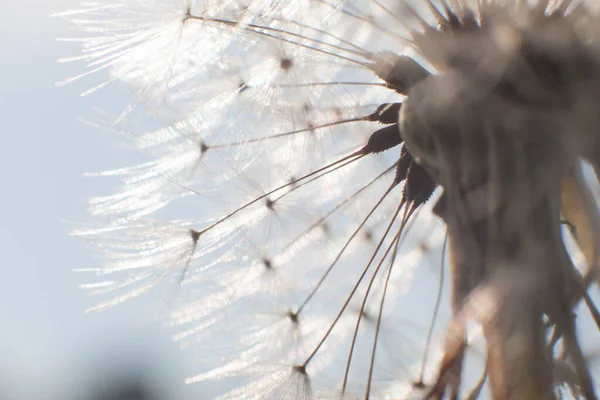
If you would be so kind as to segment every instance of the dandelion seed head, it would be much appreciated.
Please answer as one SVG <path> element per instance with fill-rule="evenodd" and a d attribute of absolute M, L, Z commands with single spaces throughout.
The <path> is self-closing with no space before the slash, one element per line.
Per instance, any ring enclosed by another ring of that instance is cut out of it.
<path fill-rule="evenodd" d="M 548 227 L 545 211 L 560 219 L 560 186 L 568 164 L 579 158 L 594 159 L 596 143 L 590 134 L 597 125 L 597 20 L 587 1 L 562 2 L 386 1 L 339 0 L 165 1 L 122 0 L 110 5 L 89 2 L 83 10 L 61 14 L 86 32 L 82 55 L 71 60 L 84 62 L 90 73 L 102 73 L 126 85 L 136 100 L 117 120 L 105 124 L 125 136 L 148 161 L 95 174 L 122 181 L 118 192 L 90 199 L 90 213 L 106 226 L 73 231 L 102 254 L 104 265 L 95 270 L 103 281 L 82 286 L 92 293 L 114 296 L 94 309 L 103 309 L 145 293 L 167 280 L 171 284 L 164 318 L 179 346 L 204 355 L 200 371 L 185 383 L 222 382 L 222 398 L 265 399 L 441 397 L 467 387 L 478 393 L 479 377 L 460 375 L 464 358 L 479 366 L 476 347 L 493 342 L 495 326 L 524 320 L 526 306 L 505 309 L 519 298 L 536 305 L 551 319 L 561 315 L 559 295 L 577 280 L 560 268 L 573 269 L 563 256 L 559 221 Z M 133 107 L 143 107 L 162 128 L 127 132 L 118 125 Z M 514 334 L 515 342 L 502 342 L 512 359 L 536 346 L 525 337 Z M 514 256 L 514 268 L 501 257 L 505 250 Z M 531 267 L 526 261 L 546 259 L 545 267 Z M 553 258 L 545 241 L 553 233 L 553 243 Z M 515 201 L 495 201 L 499 193 Z M 444 259 L 448 236 L 450 261 Z"/>

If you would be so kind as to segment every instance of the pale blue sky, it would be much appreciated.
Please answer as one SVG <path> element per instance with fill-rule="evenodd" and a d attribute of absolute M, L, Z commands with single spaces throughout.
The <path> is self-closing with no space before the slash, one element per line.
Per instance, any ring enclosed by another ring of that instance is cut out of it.
<path fill-rule="evenodd" d="M 85 211 L 89 195 L 107 193 L 110 183 L 83 177 L 83 172 L 100 170 L 116 165 L 109 140 L 98 130 L 76 121 L 75 117 L 92 118 L 94 104 L 106 103 L 106 96 L 114 96 L 117 101 L 127 95 L 114 87 L 91 97 L 80 98 L 79 93 L 91 85 L 89 80 L 56 89 L 54 82 L 82 72 L 82 64 L 56 64 L 58 58 L 77 54 L 77 44 L 56 42 L 56 37 L 74 36 L 75 32 L 61 19 L 48 17 L 52 13 L 77 6 L 78 0 L 64 0 L 44 2 L 4 0 L 0 5 L 3 22 L 0 26 L 0 47 L 2 51 L 0 99 L 4 145 L 0 146 L 0 177 L 4 194 L 0 201 L 0 246 L 3 262 L 0 283 L 0 355 L 0 399 L 85 399 L 81 391 L 91 383 L 101 384 L 137 366 L 149 367 L 146 376 L 165 388 L 164 398 L 178 399 L 202 398 L 197 387 L 184 386 L 183 378 L 194 373 L 191 354 L 179 351 L 169 338 L 169 333 L 154 322 L 149 300 L 142 298 L 104 313 L 85 314 L 84 310 L 100 300 L 88 297 L 76 287 L 86 279 L 71 270 L 96 266 L 92 255 L 79 240 L 67 237 L 68 225 L 64 221 L 83 222 L 90 220 Z"/>

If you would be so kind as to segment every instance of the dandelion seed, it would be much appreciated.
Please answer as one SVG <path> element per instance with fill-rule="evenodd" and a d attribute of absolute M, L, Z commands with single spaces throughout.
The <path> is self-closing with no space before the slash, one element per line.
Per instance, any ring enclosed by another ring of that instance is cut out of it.
<path fill-rule="evenodd" d="M 91 35 L 81 40 L 84 54 L 68 60 L 85 62 L 89 74 L 107 71 L 109 80 L 126 84 L 136 101 L 106 127 L 123 132 L 119 124 L 134 107 L 142 106 L 164 128 L 125 134 L 150 161 L 97 174 L 121 178 L 121 192 L 91 199 L 91 213 L 107 226 L 73 232 L 97 248 L 106 264 L 95 272 L 111 280 L 83 286 L 94 294 L 122 292 L 94 309 L 101 310 L 142 294 L 168 279 L 176 286 L 165 321 L 182 347 L 201 352 L 208 360 L 187 383 L 223 380 L 223 398 L 255 399 L 364 398 L 478 398 L 489 392 L 493 398 L 552 398 L 568 389 L 574 397 L 596 398 L 594 378 L 599 374 L 587 361 L 579 332 L 600 329 L 600 317 L 589 288 L 596 280 L 600 223 L 596 202 L 581 174 L 582 159 L 599 169 L 597 138 L 600 71 L 598 17 L 590 1 L 459 1 L 447 0 L 166 1 L 120 0 L 113 4 L 90 3 L 82 10 L 60 14 Z M 564 220 L 574 227 L 572 245 L 580 247 L 586 266 L 576 270 L 561 229 Z M 586 306 L 590 323 L 572 318 Z M 471 324 L 478 324 L 477 340 L 470 333 Z M 477 358 L 476 341 L 480 339 L 483 356 Z M 445 236 L 450 257 L 444 261 Z"/>

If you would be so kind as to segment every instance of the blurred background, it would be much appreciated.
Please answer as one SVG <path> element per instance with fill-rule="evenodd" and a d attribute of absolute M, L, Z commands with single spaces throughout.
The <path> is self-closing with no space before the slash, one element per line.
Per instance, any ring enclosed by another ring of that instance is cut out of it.
<path fill-rule="evenodd" d="M 145 296 L 102 313 L 84 313 L 101 299 L 87 297 L 77 286 L 92 279 L 72 270 L 97 267 L 98 263 L 82 242 L 67 235 L 73 223 L 90 221 L 85 211 L 89 196 L 110 192 L 111 182 L 83 177 L 83 172 L 99 171 L 109 166 L 124 165 L 103 131 L 80 122 L 75 118 L 94 119 L 93 104 L 114 104 L 116 111 L 131 100 L 125 90 L 114 85 L 107 90 L 83 98 L 78 95 L 101 80 L 100 76 L 57 88 L 55 82 L 82 73 L 82 63 L 57 64 L 57 58 L 79 55 L 79 44 L 56 41 L 58 37 L 73 37 L 82 34 L 60 18 L 51 18 L 50 14 L 78 7 L 79 0 L 61 0 L 44 2 L 6 0 L 1 2 L 0 47 L 3 56 L 0 65 L 0 103 L 3 142 L 0 148 L 0 178 L 3 195 L 0 199 L 0 252 L 1 256 L 0 303 L 0 400 L 74 399 L 81 400 L 174 400 L 211 398 L 196 386 L 183 384 L 185 377 L 194 374 L 192 353 L 180 351 L 171 341 L 169 332 L 158 324 L 157 299 Z"/>

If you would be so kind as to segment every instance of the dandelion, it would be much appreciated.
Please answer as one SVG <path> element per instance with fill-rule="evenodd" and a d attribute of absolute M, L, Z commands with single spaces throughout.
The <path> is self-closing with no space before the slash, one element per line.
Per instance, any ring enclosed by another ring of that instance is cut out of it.
<path fill-rule="evenodd" d="M 80 10 L 59 14 L 87 32 L 82 55 L 66 60 L 86 62 L 87 72 L 108 75 L 107 81 L 87 91 L 87 95 L 115 80 L 127 85 L 136 101 L 105 127 L 124 134 L 130 144 L 150 160 L 96 174 L 121 178 L 121 192 L 91 199 L 89 207 L 99 226 L 73 232 L 97 248 L 105 262 L 95 272 L 106 281 L 83 286 L 112 297 L 94 309 L 105 309 L 172 281 L 166 320 L 180 346 L 202 352 L 206 361 L 186 383 L 222 380 L 223 398 L 255 399 L 364 398 L 553 398 L 566 396 L 596 398 L 595 372 L 580 332 L 598 335 L 600 316 L 589 288 L 596 283 L 600 221 L 592 187 L 598 180 L 584 176 L 582 163 L 599 169 L 597 138 L 600 65 L 598 17 L 591 1 L 347 0 L 256 1 L 120 0 L 112 4 L 88 3 Z M 122 121 L 139 105 L 163 128 L 140 132 L 121 128 Z"/>

